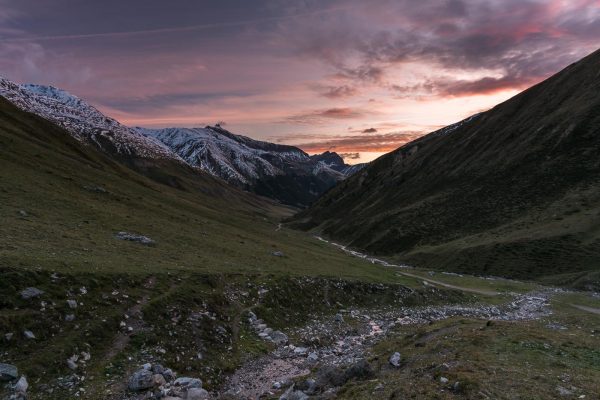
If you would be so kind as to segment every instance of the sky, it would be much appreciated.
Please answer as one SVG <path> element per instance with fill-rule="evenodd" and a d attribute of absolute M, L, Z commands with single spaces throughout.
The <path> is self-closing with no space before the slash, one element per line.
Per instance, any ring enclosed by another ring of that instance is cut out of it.
<path fill-rule="evenodd" d="M 52 85 L 70 91 L 126 125 L 143 127 L 200 126 L 221 122 L 230 131 L 262 140 L 295 145 L 312 154 L 328 150 L 340 153 L 350 163 L 368 161 L 426 133 L 489 108 L 548 77 L 600 47 L 600 0 L 214 0 L 88 0 L 0 0 L 0 75 L 17 82 Z"/>

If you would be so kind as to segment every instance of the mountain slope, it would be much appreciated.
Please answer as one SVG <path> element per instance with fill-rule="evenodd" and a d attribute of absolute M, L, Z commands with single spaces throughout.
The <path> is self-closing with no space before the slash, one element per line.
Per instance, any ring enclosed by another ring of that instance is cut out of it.
<path fill-rule="evenodd" d="M 251 273 L 274 272 L 289 274 L 319 274 L 367 276 L 378 271 L 364 271 L 364 264 L 358 261 L 349 264 L 347 257 L 302 233 L 276 229 L 280 217 L 290 215 L 291 210 L 272 201 L 238 189 L 207 174 L 193 172 L 190 167 L 161 171 L 178 182 L 178 188 L 160 184 L 114 160 L 91 146 L 85 146 L 71 137 L 70 133 L 47 120 L 22 111 L 0 97 L 0 220 L 0 267 L 41 268 L 66 273 L 78 271 L 88 273 L 161 273 L 167 271 L 224 272 L 229 273 L 246 272 Z M 157 243 L 154 247 L 117 239 L 117 233 L 123 231 L 148 236 Z M 272 256 L 273 251 L 283 251 L 284 257 Z"/>
<path fill-rule="evenodd" d="M 63 90 L 49 86 L 35 85 L 31 84 L 19 85 L 0 77 L 0 94 L 21 109 L 36 114 L 53 122 L 69 131 L 77 140 L 94 145 L 106 152 L 123 157 L 136 157 L 156 159 L 166 159 L 181 160 L 173 152 L 158 142 L 147 138 L 133 130 L 106 116 L 84 101 Z"/>
<path fill-rule="evenodd" d="M 295 218 L 296 226 L 320 231 L 351 246 L 424 266 L 492 274 L 528 277 L 595 269 L 600 265 L 600 50 L 554 76 L 490 110 L 416 140 L 382 157 L 329 192 L 312 207 Z"/>
<path fill-rule="evenodd" d="M 141 135 L 159 141 L 191 165 L 223 179 L 236 186 L 295 206 L 305 206 L 313 202 L 324 192 L 357 170 L 361 166 L 347 166 L 337 154 L 328 152 L 321 157 L 308 155 L 297 147 L 259 141 L 243 136 L 234 134 L 218 126 L 208 126 L 204 128 L 173 128 L 159 129 L 135 128 Z"/>

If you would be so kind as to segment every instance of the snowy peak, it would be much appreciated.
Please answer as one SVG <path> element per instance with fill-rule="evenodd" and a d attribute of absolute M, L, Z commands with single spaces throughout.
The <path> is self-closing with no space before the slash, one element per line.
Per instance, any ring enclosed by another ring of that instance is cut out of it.
<path fill-rule="evenodd" d="M 0 94 L 19 108 L 25 111 L 30 112 L 55 123 L 70 132 L 74 138 L 84 143 L 94 145 L 106 152 L 122 156 L 135 156 L 144 158 L 169 159 L 181 160 L 174 153 L 159 142 L 149 139 L 115 120 L 103 114 L 94 107 L 66 91 L 49 86 L 30 84 L 19 85 L 4 78 L 0 78 Z"/>
<path fill-rule="evenodd" d="M 245 136 L 234 134 L 218 126 L 207 126 L 203 128 L 171 128 L 159 129 L 135 128 L 138 133 L 161 142 L 192 166 L 201 169 L 234 185 L 295 205 L 305 205 L 313 201 L 324 192 L 341 180 L 347 177 L 351 167 L 343 163 L 343 159 L 333 152 L 322 157 L 310 156 L 297 147 L 255 140 Z M 290 197 L 290 193 L 296 193 L 295 197 Z"/>

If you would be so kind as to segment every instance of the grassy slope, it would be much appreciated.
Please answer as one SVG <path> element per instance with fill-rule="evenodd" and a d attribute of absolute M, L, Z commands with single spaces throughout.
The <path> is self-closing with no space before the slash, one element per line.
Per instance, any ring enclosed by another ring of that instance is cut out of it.
<path fill-rule="evenodd" d="M 600 168 L 597 155 L 600 150 L 600 73 L 600 50 L 542 83 L 522 93 L 447 134 L 433 133 L 378 159 L 364 171 L 345 181 L 329 192 L 310 209 L 294 218 L 297 226 L 320 231 L 351 246 L 430 268 L 520 277 L 535 277 L 579 271 L 597 270 L 600 265 Z"/>
<path fill-rule="evenodd" d="M 42 119 L 19 110 L 0 98 L 0 323 L 0 334 L 13 333 L 12 340 L 0 340 L 1 361 L 16 364 L 29 379 L 32 398 L 66 398 L 83 384 L 88 398 L 107 398 L 110 390 L 118 398 L 127 374 L 140 363 L 152 359 L 207 380 L 207 387 L 214 387 L 224 375 L 252 353 L 266 351 L 268 347 L 251 335 L 238 332 L 242 311 L 257 301 L 257 287 L 272 288 L 274 298 L 283 297 L 279 309 L 297 322 L 322 306 L 320 299 L 333 295 L 351 302 L 359 299 L 348 293 L 335 294 L 337 285 L 329 289 L 333 278 L 361 282 L 377 282 L 419 286 L 414 279 L 396 277 L 392 271 L 354 259 L 301 232 L 277 228 L 278 220 L 293 211 L 262 198 L 235 189 L 211 177 L 173 164 L 158 165 L 131 159 L 128 167 L 72 140 L 68 133 Z M 65 359 L 82 351 L 89 351 L 93 359 L 76 373 L 87 378 L 72 389 L 58 387 L 55 378 L 72 376 Z M 297 289 L 297 280 L 307 276 L 329 277 L 315 282 L 311 302 L 289 302 L 288 287 Z M 118 230 L 145 234 L 158 242 L 154 247 L 115 239 Z M 143 315 L 143 320 L 133 317 L 134 334 L 120 335 L 119 323 L 132 314 Z M 187 320 L 193 312 L 212 312 L 216 319 L 204 320 L 200 329 Z M 45 292 L 39 299 L 20 300 L 20 290 L 33 285 Z M 67 306 L 66 299 L 77 299 L 80 304 L 74 311 Z M 370 293 L 368 283 L 356 283 L 359 292 Z M 22 331 L 32 330 L 38 339 L 25 340 Z M 45 392 L 44 384 L 53 385 L 53 395 Z M 75 314 L 75 322 L 64 321 L 67 314 Z M 200 350 L 205 355 L 201 363 L 195 356 Z M 283 251 L 284 257 L 272 256 L 273 251 Z M 281 314 L 276 310 L 264 309 L 264 313 Z M 95 187 L 103 187 L 107 192 L 98 192 Z M 241 290 L 250 294 L 240 299 Z M 156 352 L 159 346 L 168 353 Z M 315 306 L 299 308 L 316 302 Z"/>
<path fill-rule="evenodd" d="M 82 148 L 61 130 L 41 119 L 21 112 L 5 102 L 0 102 L 0 220 L 0 262 L 3 267 L 40 268 L 61 271 L 156 273 L 171 271 L 217 272 L 268 272 L 303 275 L 322 275 L 385 279 L 386 272 L 375 267 L 366 268 L 364 263 L 347 258 L 303 233 L 286 230 L 276 231 L 278 219 L 292 212 L 267 200 L 239 191 L 203 174 L 171 173 L 181 190 L 160 184 L 114 162 L 90 148 Z M 114 239 L 117 231 L 127 231 L 146 235 L 157 241 L 157 246 L 150 247 Z M 99 193 L 84 187 L 103 187 L 109 193 Z M 284 251 L 285 257 L 273 257 L 272 251 Z M 19 215 L 20 210 L 26 211 L 27 217 Z"/>

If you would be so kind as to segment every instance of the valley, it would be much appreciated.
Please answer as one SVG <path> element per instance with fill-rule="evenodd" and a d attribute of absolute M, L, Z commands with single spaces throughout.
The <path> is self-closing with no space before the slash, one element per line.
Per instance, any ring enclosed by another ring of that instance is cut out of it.
<path fill-rule="evenodd" d="M 356 160 L 357 154 L 327 150 L 311 155 L 298 147 L 258 140 L 229 132 L 220 123 L 201 127 L 144 128 L 124 125 L 76 96 L 56 87 L 0 81 L 0 398 L 11 400 L 112 400 L 401 399 L 600 399 L 600 174 L 598 129 L 600 125 L 600 50 L 493 108 L 418 138 L 368 164 L 346 164 L 344 157 Z M 322 125 L 322 118 L 344 120 L 362 113 L 348 108 L 331 108 L 285 118 Z M 375 136 L 377 128 L 345 127 L 348 132 Z M 299 138 L 314 139 L 319 134 L 307 133 Z"/>

